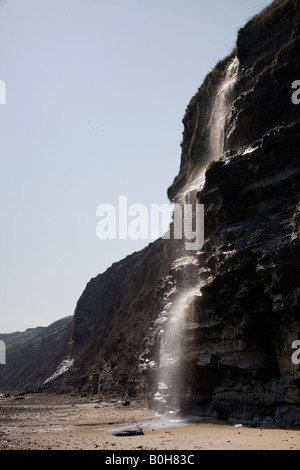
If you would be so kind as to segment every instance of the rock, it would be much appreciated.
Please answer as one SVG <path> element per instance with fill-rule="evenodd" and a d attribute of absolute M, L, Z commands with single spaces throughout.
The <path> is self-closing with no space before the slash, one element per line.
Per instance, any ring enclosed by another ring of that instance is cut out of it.
<path fill-rule="evenodd" d="M 115 430 L 112 434 L 115 436 L 119 436 L 123 437 L 140 435 L 144 435 L 142 428 L 137 426 L 137 427 L 132 428 L 128 428 L 116 431 Z"/>

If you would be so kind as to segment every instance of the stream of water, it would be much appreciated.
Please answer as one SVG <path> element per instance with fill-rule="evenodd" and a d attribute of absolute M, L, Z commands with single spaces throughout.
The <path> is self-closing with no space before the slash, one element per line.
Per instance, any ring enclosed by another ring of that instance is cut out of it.
<path fill-rule="evenodd" d="M 198 265 L 198 252 L 187 252 L 183 243 L 180 255 L 173 264 L 173 271 L 185 269 L 185 281 L 178 286 L 170 282 L 170 289 L 165 296 L 166 305 L 156 321 L 160 328 L 160 332 L 158 336 L 160 343 L 156 390 L 154 397 L 154 409 L 160 412 L 164 412 L 164 417 L 173 420 L 180 419 L 180 399 L 185 390 L 182 356 L 183 352 L 182 344 L 187 331 L 187 319 L 189 307 L 197 295 L 201 295 L 196 276 L 191 274 L 191 265 Z M 225 76 L 218 89 L 215 98 L 211 118 L 209 160 L 217 160 L 223 155 L 224 147 L 224 132 L 228 110 L 231 103 L 231 95 L 235 84 L 238 78 L 239 62 L 236 57 L 227 68 Z M 202 169 L 184 189 L 179 196 L 179 204 L 196 203 L 196 193 L 203 187 L 205 180 L 205 169 Z"/>

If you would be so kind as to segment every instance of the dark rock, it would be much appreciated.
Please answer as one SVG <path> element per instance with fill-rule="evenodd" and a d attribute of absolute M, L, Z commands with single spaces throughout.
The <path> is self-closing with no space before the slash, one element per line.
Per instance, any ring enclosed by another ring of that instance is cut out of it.
<path fill-rule="evenodd" d="M 124 437 L 140 435 L 144 435 L 143 429 L 139 427 L 135 427 L 133 428 L 129 428 L 116 431 L 112 433 L 115 436 L 119 436 Z"/>

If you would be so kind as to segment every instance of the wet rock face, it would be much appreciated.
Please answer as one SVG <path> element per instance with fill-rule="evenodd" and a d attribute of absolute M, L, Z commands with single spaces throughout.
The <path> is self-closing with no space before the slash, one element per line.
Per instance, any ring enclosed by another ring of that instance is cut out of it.
<path fill-rule="evenodd" d="M 215 163 L 207 173 L 205 187 L 198 197 L 206 207 L 206 240 L 201 260 L 203 271 L 202 297 L 197 299 L 190 317 L 194 325 L 192 347 L 185 352 L 190 371 L 189 392 L 184 404 L 199 414 L 208 413 L 226 419 L 238 419 L 257 424 L 263 419 L 289 424 L 300 424 L 299 371 L 292 361 L 292 344 L 299 336 L 300 326 L 299 322 L 300 306 L 299 286 L 300 276 L 299 205 L 300 195 L 300 122 L 268 133 L 250 149 L 242 149 L 224 161 Z"/>
<path fill-rule="evenodd" d="M 151 322 L 143 342 L 143 351 L 140 357 L 140 371 L 147 384 L 148 397 L 151 408 L 160 413 L 180 411 L 180 397 L 185 391 L 185 385 L 182 355 L 182 346 L 184 341 L 189 341 L 190 333 L 187 328 L 189 323 L 184 313 L 188 313 L 192 301 L 199 292 L 197 287 L 198 277 L 198 263 L 196 257 L 185 253 L 185 257 L 177 257 L 167 275 L 160 282 L 156 295 L 160 300 L 158 313 L 155 320 Z"/>
<path fill-rule="evenodd" d="M 205 244 L 199 260 L 199 279 L 202 295 L 195 302 L 190 312 L 191 338 L 186 344 L 185 356 L 187 375 L 186 393 L 182 398 L 182 405 L 188 412 L 257 424 L 262 422 L 300 425 L 300 368 L 292 362 L 293 342 L 300 338 L 300 250 L 299 227 L 300 175 L 300 108 L 291 103 L 291 82 L 300 75 L 299 60 L 299 1 L 277 2 L 277 7 L 264 18 L 258 19 L 239 33 L 238 54 L 240 61 L 240 77 L 235 91 L 236 95 L 228 114 L 225 143 L 226 154 L 207 170 L 205 188 L 197 194 L 199 201 L 205 205 Z"/>
<path fill-rule="evenodd" d="M 189 413 L 257 424 L 261 423 L 300 424 L 300 368 L 292 362 L 293 342 L 300 338 L 300 251 L 299 228 L 300 174 L 300 106 L 295 106 L 291 100 L 293 80 L 300 79 L 299 47 L 300 43 L 300 4 L 298 0 L 285 0 L 274 3 L 240 30 L 237 43 L 237 55 L 239 59 L 239 78 L 234 90 L 226 121 L 224 146 L 225 154 L 207 169 L 205 187 L 197 195 L 199 202 L 205 205 L 205 244 L 198 258 L 198 282 L 202 295 L 196 298 L 189 312 L 189 322 L 185 335 L 182 368 L 185 372 L 185 389 L 181 398 L 181 408 Z M 190 104 L 184 120 L 185 128 L 183 143 L 182 169 L 188 160 L 205 162 L 209 129 L 208 124 L 210 111 L 206 95 L 218 86 L 207 78 Z"/>
<path fill-rule="evenodd" d="M 240 78 L 237 90 L 237 98 L 232 105 L 227 122 L 227 137 L 225 145 L 226 149 L 236 149 L 243 145 L 251 144 L 257 139 L 261 138 L 268 130 L 294 122 L 299 116 L 299 109 L 291 103 L 291 85 L 300 75 L 300 62 L 299 58 L 300 38 L 299 34 L 300 16 L 300 5 L 299 0 L 285 0 L 275 3 L 264 13 L 254 18 L 243 28 L 239 32 L 237 42 L 237 53 L 240 63 Z"/>

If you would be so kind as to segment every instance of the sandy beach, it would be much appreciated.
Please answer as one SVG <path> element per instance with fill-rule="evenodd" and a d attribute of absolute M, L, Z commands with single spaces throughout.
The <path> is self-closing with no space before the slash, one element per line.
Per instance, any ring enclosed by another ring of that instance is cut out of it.
<path fill-rule="evenodd" d="M 153 414 L 143 403 L 133 401 L 126 407 L 119 400 L 103 401 L 83 397 L 61 396 L 33 394 L 19 397 L 0 398 L 0 450 L 189 450 L 193 451 L 204 450 L 300 450 L 300 431 L 289 429 L 264 429 L 230 425 L 221 422 L 173 423 Z M 113 434 L 123 429 L 142 429 L 143 435 L 127 436 L 117 436 Z"/>

